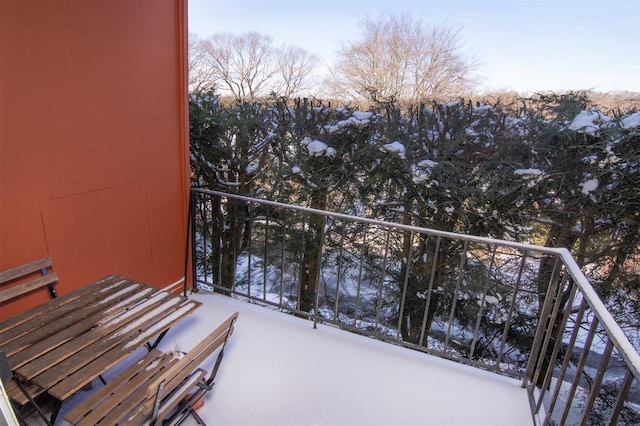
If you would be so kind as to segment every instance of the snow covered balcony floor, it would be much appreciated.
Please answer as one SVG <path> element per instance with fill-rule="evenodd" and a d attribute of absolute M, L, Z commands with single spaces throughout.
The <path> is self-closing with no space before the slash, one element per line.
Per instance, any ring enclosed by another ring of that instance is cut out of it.
<path fill-rule="evenodd" d="M 189 296 L 204 303 L 196 312 L 171 329 L 161 344 L 163 350 L 188 350 L 209 331 L 235 311 L 240 313 L 234 332 L 228 343 L 215 385 L 198 412 L 209 425 L 524 425 L 532 425 L 532 420 L 526 390 L 521 387 L 519 381 L 413 350 L 386 343 L 321 324 L 314 330 L 313 322 L 222 295 L 201 293 Z M 64 406 L 60 417 L 77 402 L 69 401 Z M 187 424 L 194 425 L 195 421 L 189 417 Z"/>
<path fill-rule="evenodd" d="M 225 350 L 224 358 L 212 391 L 207 394 L 204 406 L 197 411 L 208 425 L 293 425 L 297 426 L 316 425 L 467 425 L 515 426 L 533 424 L 526 391 L 520 385 L 520 381 L 409 349 L 400 347 L 321 324 L 314 330 L 313 322 L 222 295 L 201 293 L 189 296 L 204 303 L 197 311 L 170 329 L 159 348 L 168 351 L 174 350 L 187 351 L 234 311 L 241 313 Z M 57 424 L 69 425 L 62 420 L 65 413 L 101 386 L 97 380 L 93 389 L 78 393 L 63 404 Z M 104 378 L 108 381 L 126 366 L 126 362 L 114 367 Z M 27 420 L 30 425 L 44 424 L 35 414 Z M 130 362 L 145 354 L 141 349 L 130 357 Z M 198 424 L 190 416 L 184 425 Z"/>

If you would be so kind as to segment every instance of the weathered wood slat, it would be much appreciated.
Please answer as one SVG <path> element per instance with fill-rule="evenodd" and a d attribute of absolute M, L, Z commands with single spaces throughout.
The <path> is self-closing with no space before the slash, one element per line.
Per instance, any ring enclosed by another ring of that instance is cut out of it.
<path fill-rule="evenodd" d="M 48 388 L 65 377 L 54 378 L 62 371 L 74 371 L 80 368 L 94 358 L 127 337 L 123 331 L 129 322 L 133 321 L 166 302 L 169 295 L 158 292 L 150 299 L 116 316 L 85 333 L 48 352 L 44 355 L 15 370 L 16 375 L 23 380 L 33 380 L 42 387 Z M 35 378 L 41 373 L 41 377 Z M 96 350 L 95 354 L 90 351 Z"/>
<path fill-rule="evenodd" d="M 36 278 L 13 286 L 6 289 L 0 290 L 0 303 L 7 301 L 32 291 L 36 289 L 58 281 L 58 277 L 56 273 L 49 273 Z"/>
<path fill-rule="evenodd" d="M 206 374 L 206 371 L 202 369 L 196 369 L 196 371 L 190 375 L 174 390 L 170 396 L 163 401 L 159 409 L 156 421 L 157 424 L 162 424 L 162 421 L 175 409 L 178 404 L 182 402 L 198 383 L 202 381 Z"/>
<path fill-rule="evenodd" d="M 4 341 L 2 345 L 7 355 L 11 356 L 18 351 L 28 347 L 38 341 L 55 334 L 64 329 L 71 323 L 98 311 L 103 307 L 117 302 L 118 297 L 113 296 L 124 291 L 123 297 L 141 287 L 141 284 L 133 283 L 127 280 L 123 280 L 118 283 L 102 291 L 93 292 L 64 305 L 54 311 L 50 311 L 45 314 L 35 318 L 28 322 L 15 327 L 5 333 L 3 337 Z"/>
<path fill-rule="evenodd" d="M 43 326 L 28 331 L 29 322 L 13 329 L 15 335 L 19 336 L 4 344 L 5 352 L 10 355 L 12 355 L 19 351 L 23 351 L 29 348 L 34 344 L 41 342 L 45 339 L 52 338 L 61 332 L 66 330 L 74 324 L 81 321 L 129 296 L 143 286 L 139 283 L 124 283 L 112 289 L 114 293 L 97 293 L 89 294 L 73 303 L 66 305 L 64 311 L 65 315 L 56 317 L 52 315 L 43 316 L 41 323 L 47 319 L 52 319 Z"/>
<path fill-rule="evenodd" d="M 155 367 L 160 367 L 170 360 L 169 356 L 158 350 L 154 349 L 146 354 L 145 356 L 130 366 L 105 385 L 92 394 L 90 399 L 85 400 L 65 415 L 65 419 L 70 423 L 75 424 L 99 405 L 103 408 L 99 411 L 93 411 L 92 417 L 87 421 L 92 422 L 97 422 L 113 408 L 118 402 L 115 397 L 120 398 L 125 398 L 129 394 L 122 394 L 122 390 L 130 381 L 137 380 L 146 380 L 153 372 Z"/>
<path fill-rule="evenodd" d="M 91 411 L 78 425 L 89 425 L 98 424 L 102 421 L 108 424 L 116 424 L 109 420 L 115 418 L 126 419 L 131 411 L 137 407 L 142 401 L 140 397 L 135 395 L 134 393 L 138 386 L 158 374 L 158 372 L 176 360 L 171 354 L 161 353 L 161 357 L 144 367 L 139 369 L 130 379 L 120 384 L 119 389 L 101 404 Z"/>
<path fill-rule="evenodd" d="M 201 303 L 116 275 L 112 275 L 45 303 L 0 323 L 0 344 L 6 353 L 15 378 L 8 386 L 8 393 L 16 403 L 23 405 L 29 402 L 17 384 L 18 379 L 27 386 L 30 395 L 36 396 L 46 391 L 61 402 L 145 344 L 159 337 L 178 321 L 201 305 Z M 147 365 L 149 371 L 136 371 L 137 378 L 127 378 L 115 392 L 130 392 L 141 387 L 178 360 L 159 351 L 153 351 L 154 366 Z M 100 411 L 107 407 L 96 410 L 94 416 L 101 416 Z M 23 283 L 29 277 L 21 277 Z M 157 358 L 159 353 L 163 360 Z"/>
<path fill-rule="evenodd" d="M 58 381 L 62 380 L 66 383 L 58 385 L 55 389 L 50 389 L 49 393 L 64 400 L 67 395 L 90 381 L 97 376 L 93 370 L 102 362 L 108 362 L 107 358 L 101 361 L 99 358 L 108 351 L 117 346 L 122 357 L 144 344 L 151 338 L 140 339 L 147 330 L 157 329 L 151 336 L 152 338 L 168 327 L 156 327 L 166 318 L 172 315 L 176 309 L 180 308 L 182 316 L 191 310 L 181 308 L 180 301 L 168 298 L 144 315 L 131 319 L 113 332 L 58 364 L 53 365 L 46 371 L 32 379 L 37 384 L 46 388 L 52 388 Z M 74 374 L 92 360 L 96 360 L 85 370 L 87 375 Z M 67 372 L 68 376 L 61 375 L 61 371 Z M 20 375 L 20 369 L 16 372 Z"/>
<path fill-rule="evenodd" d="M 81 425 L 143 424 L 152 414 L 160 383 L 164 385 L 157 421 L 161 423 L 167 416 L 179 414 L 175 410 L 184 398 L 206 375 L 206 371 L 197 367 L 222 346 L 233 330 L 233 325 L 238 316 L 236 312 L 188 352 L 177 360 L 172 355 L 170 361 L 161 365 L 155 365 L 149 360 L 135 365 L 115 379 L 117 382 L 108 390 L 91 396 L 83 402 L 81 407 L 65 418 L 72 423 L 77 422 Z M 211 375 L 207 380 L 207 384 L 211 384 L 217 367 L 213 367 Z M 206 392 L 206 388 L 199 388 L 195 396 L 200 397 Z M 221 359 L 221 351 L 215 364 L 217 366 Z"/>
<path fill-rule="evenodd" d="M 5 384 L 5 389 L 10 398 L 16 402 L 21 405 L 26 405 L 29 401 L 25 395 L 20 388 L 15 379 L 11 379 L 8 383 Z M 36 397 L 45 391 L 45 390 L 36 385 L 32 383 L 27 383 L 23 386 L 25 386 L 30 395 L 35 398 Z"/>
<path fill-rule="evenodd" d="M 148 415 L 148 411 L 144 405 L 145 399 L 138 394 L 134 394 L 123 400 L 119 400 L 120 404 L 115 407 L 102 419 L 98 422 L 84 421 L 78 423 L 78 426 L 91 426 L 92 424 L 103 425 L 113 425 L 121 423 L 130 424 L 136 424 L 136 419 Z M 138 420 L 138 424 L 142 424 L 142 422 Z"/>
<path fill-rule="evenodd" d="M 10 365 L 15 369 L 19 368 L 41 355 L 46 353 L 85 333 L 100 324 L 119 314 L 127 308 L 133 306 L 152 290 L 148 289 L 140 291 L 141 285 L 139 285 L 122 294 L 123 298 L 119 300 L 115 299 L 103 305 L 99 304 L 93 304 L 77 312 L 77 314 L 71 315 L 64 318 L 64 326 L 57 333 L 38 340 L 35 343 L 12 356 L 8 360 Z M 109 309 L 103 309 L 106 305 Z M 87 314 L 93 314 L 88 317 Z"/>
<path fill-rule="evenodd" d="M 44 314 L 64 304 L 90 293 L 103 286 L 107 286 L 111 283 L 123 278 L 118 275 L 112 275 L 74 290 L 61 297 L 50 300 L 13 317 L 0 321 L 0 335 L 10 329 L 36 317 Z"/>
<path fill-rule="evenodd" d="M 51 266 L 51 259 L 47 257 L 22 265 L 15 267 L 5 271 L 0 272 L 0 284 L 6 283 L 15 279 Z"/>
<path fill-rule="evenodd" d="M 155 393 L 160 383 L 165 380 L 165 386 L 169 388 L 173 388 L 200 365 L 224 343 L 227 337 L 226 332 L 231 326 L 237 316 L 237 312 L 219 326 L 192 349 L 174 365 L 153 381 L 148 383 L 147 387 L 146 396 L 151 398 Z"/>
<path fill-rule="evenodd" d="M 174 388 L 165 385 L 167 392 L 161 404 L 155 424 L 162 424 L 162 422 L 176 407 L 187 394 L 195 387 L 198 382 L 202 381 L 206 374 L 206 371 L 202 369 L 197 369 L 186 376 L 184 381 L 180 383 L 178 387 Z M 155 402 L 155 397 L 145 399 L 137 406 L 137 412 L 128 415 L 128 417 L 121 417 L 118 419 L 135 424 L 142 424 L 149 419 L 153 411 Z M 103 424 L 114 424 L 112 422 Z"/>
<path fill-rule="evenodd" d="M 99 357 L 92 356 L 95 360 L 89 364 L 84 365 L 69 376 L 50 388 L 48 393 L 62 401 L 95 378 L 102 372 L 114 365 L 146 342 L 150 341 L 175 324 L 178 320 L 192 312 L 199 306 L 200 302 L 187 301 L 174 306 L 166 306 L 158 308 L 159 313 L 146 321 L 126 339 L 116 343 L 101 353 Z M 40 385 L 45 385 L 40 381 L 41 377 L 37 377 L 33 380 Z"/>
<path fill-rule="evenodd" d="M 104 288 L 108 288 L 124 278 L 118 275 L 114 275 L 72 291 L 63 297 L 52 299 L 44 303 L 15 316 L 0 322 L 0 345 L 3 345 L 22 333 L 16 333 L 13 329 L 20 326 L 24 323 L 49 314 L 54 311 L 87 295 L 90 295 Z"/>

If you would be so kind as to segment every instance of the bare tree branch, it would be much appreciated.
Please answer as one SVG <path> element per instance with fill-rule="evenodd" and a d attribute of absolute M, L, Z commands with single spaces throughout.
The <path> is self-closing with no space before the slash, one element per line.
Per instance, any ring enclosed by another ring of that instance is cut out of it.
<path fill-rule="evenodd" d="M 329 83 L 334 94 L 349 95 L 357 100 L 378 101 L 403 101 L 415 103 L 429 99 L 458 96 L 469 88 L 469 76 L 473 65 L 472 60 L 462 54 L 458 41 L 458 32 L 446 26 L 435 26 L 428 29 L 419 21 L 407 15 L 391 15 L 372 20 L 365 20 L 362 25 L 363 30 L 361 39 L 344 46 L 332 71 Z"/>
<path fill-rule="evenodd" d="M 275 93 L 287 99 L 301 95 L 303 91 L 308 90 L 312 87 L 311 77 L 320 62 L 317 56 L 310 54 L 303 49 L 289 44 L 281 49 L 277 58 L 276 75 L 277 73 L 277 84 L 274 89 Z"/>

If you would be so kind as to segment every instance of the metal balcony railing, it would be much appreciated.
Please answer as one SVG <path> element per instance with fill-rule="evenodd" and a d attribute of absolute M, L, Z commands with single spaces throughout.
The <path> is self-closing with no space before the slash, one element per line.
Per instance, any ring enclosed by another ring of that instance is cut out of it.
<path fill-rule="evenodd" d="M 319 322 L 520 379 L 528 391 L 534 424 L 640 424 L 640 356 L 615 322 L 568 251 L 518 243 L 438 231 L 200 189 L 192 189 L 192 204 L 194 285 L 271 306 Z"/>

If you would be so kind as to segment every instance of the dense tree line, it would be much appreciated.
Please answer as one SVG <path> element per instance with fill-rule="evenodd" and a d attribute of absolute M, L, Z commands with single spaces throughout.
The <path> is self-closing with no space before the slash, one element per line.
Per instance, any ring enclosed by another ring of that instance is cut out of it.
<path fill-rule="evenodd" d="M 588 93 L 546 94 L 512 103 L 479 104 L 463 100 L 446 104 L 437 102 L 401 109 L 391 102 L 378 103 L 367 112 L 305 99 L 290 101 L 276 98 L 260 102 L 224 104 L 212 92 L 193 93 L 190 105 L 193 182 L 204 187 L 429 228 L 569 248 L 605 300 L 625 296 L 624 303 L 610 303 L 622 325 L 638 324 L 638 309 L 634 309 L 640 289 L 640 114 L 632 111 L 602 113 L 589 99 Z M 242 213 L 238 210 L 238 227 L 221 227 L 221 232 L 238 232 L 233 244 L 242 245 Z M 430 270 L 423 255 L 408 260 L 411 271 Z M 553 265 L 541 265 L 541 276 Z M 319 233 L 323 224 L 317 223 L 314 232 Z M 225 253 L 240 253 L 240 246 Z M 454 248 L 440 247 L 443 253 Z"/>

